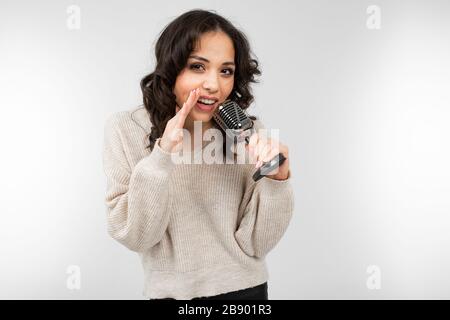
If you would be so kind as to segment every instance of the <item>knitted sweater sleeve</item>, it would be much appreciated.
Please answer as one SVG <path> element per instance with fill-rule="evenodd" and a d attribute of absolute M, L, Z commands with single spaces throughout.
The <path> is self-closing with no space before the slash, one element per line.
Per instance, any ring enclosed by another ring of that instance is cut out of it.
<path fill-rule="evenodd" d="M 253 182 L 246 192 L 244 199 L 244 206 L 242 218 L 237 230 L 235 232 L 235 237 L 240 247 L 247 255 L 262 258 L 280 241 L 288 226 L 292 216 L 294 208 L 294 196 L 289 174 L 289 178 L 285 180 L 275 180 L 268 178 L 264 178 L 255 183 Z"/>
<path fill-rule="evenodd" d="M 174 167 L 174 163 L 171 159 L 171 154 L 161 149 L 158 140 L 152 152 L 141 160 L 131 169 L 124 151 L 123 139 L 118 125 L 119 121 L 125 121 L 119 117 L 112 115 L 106 122 L 104 130 L 103 165 L 107 183 L 105 202 L 107 209 L 107 225 L 109 235 L 132 251 L 140 252 L 157 244 L 162 238 L 169 222 L 169 216 L 167 211 L 169 195 L 169 188 L 168 183 L 171 172 Z"/>
<path fill-rule="evenodd" d="M 286 230 L 292 217 L 294 209 L 294 195 L 291 180 L 291 174 L 290 170 L 286 180 L 276 180 L 265 177 L 256 182 L 253 181 L 252 176 L 255 170 L 254 165 L 250 165 L 250 169 L 247 174 L 247 179 L 245 191 L 240 207 L 240 214 L 241 218 L 237 229 L 235 232 L 235 238 L 241 248 L 247 255 L 262 258 L 280 241 Z"/>

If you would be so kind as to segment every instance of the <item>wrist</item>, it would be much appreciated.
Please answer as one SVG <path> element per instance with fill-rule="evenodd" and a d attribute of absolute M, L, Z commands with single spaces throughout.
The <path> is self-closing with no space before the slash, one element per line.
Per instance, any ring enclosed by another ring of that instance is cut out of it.
<path fill-rule="evenodd" d="M 171 151 L 171 149 L 167 146 L 166 145 L 164 140 L 163 142 L 163 138 L 158 138 L 160 139 L 157 139 L 156 143 L 157 143 L 159 148 L 160 148 L 164 151 L 168 153 L 172 152 Z"/>
<path fill-rule="evenodd" d="M 290 176 L 290 170 L 286 173 L 278 174 L 270 176 L 267 176 L 270 178 L 274 180 L 283 181 L 283 180 L 287 180 Z"/>

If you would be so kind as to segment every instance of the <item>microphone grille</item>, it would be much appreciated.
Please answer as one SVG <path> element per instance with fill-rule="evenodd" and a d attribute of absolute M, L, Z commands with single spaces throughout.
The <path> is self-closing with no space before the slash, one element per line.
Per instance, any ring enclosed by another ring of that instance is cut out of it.
<path fill-rule="evenodd" d="M 245 130 L 253 126 L 253 123 L 249 117 L 245 113 L 243 109 L 235 102 L 231 100 L 226 100 L 218 107 L 217 111 L 213 116 L 216 121 L 221 125 L 223 129 Z"/>

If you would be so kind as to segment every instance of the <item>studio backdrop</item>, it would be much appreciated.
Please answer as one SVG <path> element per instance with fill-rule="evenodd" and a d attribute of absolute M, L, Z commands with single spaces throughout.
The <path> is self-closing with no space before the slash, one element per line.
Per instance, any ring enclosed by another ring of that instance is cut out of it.
<path fill-rule="evenodd" d="M 289 148 L 292 183 L 295 194 L 295 211 L 284 236 L 268 257 L 270 299 L 450 299 L 450 152 L 449 148 L 450 126 L 450 3 L 446 1 L 355 1 L 259 1 L 143 1 L 23 1 L 0 1 L 0 110 L 1 170 L 0 299 L 142 299 L 143 271 L 138 255 L 111 238 L 107 231 L 105 199 L 106 183 L 102 161 L 105 121 L 114 113 L 142 105 L 141 79 L 155 68 L 154 46 L 160 31 L 177 16 L 195 8 L 215 11 L 228 19 L 246 34 L 262 71 L 259 83 L 252 85 L 255 100 L 248 110 L 259 117 L 268 128 L 279 129 L 281 139 Z"/>

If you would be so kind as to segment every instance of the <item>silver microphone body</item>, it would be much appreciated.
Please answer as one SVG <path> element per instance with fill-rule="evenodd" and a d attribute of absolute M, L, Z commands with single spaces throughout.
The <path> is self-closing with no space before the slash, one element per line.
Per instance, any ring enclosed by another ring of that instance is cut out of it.
<path fill-rule="evenodd" d="M 251 135 L 257 130 L 255 130 L 253 121 L 239 105 L 234 101 L 230 100 L 226 100 L 218 106 L 212 117 L 223 130 L 229 138 L 238 143 L 245 141 L 248 145 Z M 253 180 L 257 181 L 262 178 L 282 164 L 287 159 L 280 153 L 269 161 L 262 164 L 262 166 L 257 170 L 253 176 Z"/>

